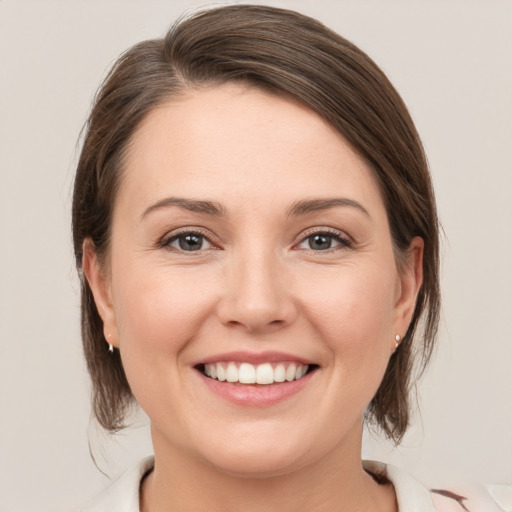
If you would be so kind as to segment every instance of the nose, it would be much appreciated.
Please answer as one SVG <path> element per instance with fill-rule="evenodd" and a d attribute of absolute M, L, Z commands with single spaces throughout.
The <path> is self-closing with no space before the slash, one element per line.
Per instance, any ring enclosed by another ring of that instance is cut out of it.
<path fill-rule="evenodd" d="M 217 314 L 222 323 L 228 326 L 241 328 L 252 334 L 265 334 L 274 332 L 293 322 L 297 315 L 297 305 L 291 292 L 290 274 L 286 272 L 285 263 L 269 250 L 265 253 L 250 251 L 250 254 L 240 254 L 234 257 L 230 264 L 225 276 L 225 286 L 217 306 Z"/>

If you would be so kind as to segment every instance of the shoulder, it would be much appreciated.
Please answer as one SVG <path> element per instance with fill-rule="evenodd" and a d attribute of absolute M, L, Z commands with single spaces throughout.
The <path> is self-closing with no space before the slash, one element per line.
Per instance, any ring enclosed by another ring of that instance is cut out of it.
<path fill-rule="evenodd" d="M 407 473 L 391 465 L 373 461 L 363 461 L 363 468 L 369 473 L 379 482 L 386 481 L 390 482 L 393 486 L 395 490 L 399 512 L 437 512 L 434 506 L 431 493 L 415 479 Z"/>
<path fill-rule="evenodd" d="M 503 512 L 504 509 L 500 508 L 483 487 L 473 486 L 468 486 L 463 489 L 428 489 L 406 472 L 393 466 L 373 461 L 364 461 L 364 469 L 381 480 L 386 478 L 394 487 L 397 498 L 399 512 Z"/>
<path fill-rule="evenodd" d="M 143 459 L 127 471 L 109 487 L 104 491 L 91 503 L 80 511 L 82 512 L 139 512 L 139 494 L 140 482 L 147 473 L 151 471 L 154 465 L 154 457 L 150 456 Z"/>
<path fill-rule="evenodd" d="M 433 500 L 436 512 L 502 512 L 506 510 L 512 510 L 508 507 L 504 508 L 498 505 L 499 501 L 490 491 L 490 489 L 483 486 L 470 485 L 466 485 L 461 487 L 456 487 L 448 489 L 435 489 L 431 490 Z M 509 488 L 509 494 L 512 494 L 512 488 Z M 510 496 L 509 498 L 509 506 L 510 504 Z"/>

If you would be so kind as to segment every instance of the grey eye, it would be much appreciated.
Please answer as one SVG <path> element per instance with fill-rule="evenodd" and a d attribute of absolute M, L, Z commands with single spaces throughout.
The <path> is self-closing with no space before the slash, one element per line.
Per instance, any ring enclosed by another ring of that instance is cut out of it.
<path fill-rule="evenodd" d="M 187 251 L 191 251 L 200 250 L 203 244 L 203 237 L 199 235 L 193 234 L 189 234 L 191 235 L 180 236 L 178 239 L 180 249 Z"/>
<path fill-rule="evenodd" d="M 304 238 L 298 246 L 298 248 L 320 252 L 340 248 L 346 248 L 351 247 L 351 242 L 346 238 L 340 234 L 327 232 L 316 232 Z"/>
<path fill-rule="evenodd" d="M 331 249 L 333 242 L 333 237 L 328 235 L 322 234 L 316 234 L 307 238 L 309 248 L 313 250 L 322 250 Z"/>
<path fill-rule="evenodd" d="M 197 233 L 183 233 L 173 237 L 168 241 L 166 245 L 175 249 L 187 252 L 191 252 L 203 250 L 211 247 L 211 243 L 202 235 Z"/>

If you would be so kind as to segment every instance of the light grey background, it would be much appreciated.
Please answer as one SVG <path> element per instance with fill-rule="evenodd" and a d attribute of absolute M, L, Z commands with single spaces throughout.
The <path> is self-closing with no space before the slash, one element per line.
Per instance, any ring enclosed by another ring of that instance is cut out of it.
<path fill-rule="evenodd" d="M 106 486 L 109 480 L 98 471 L 90 458 L 88 441 L 101 469 L 113 477 L 151 449 L 144 418 L 137 418 L 137 427 L 111 440 L 97 431 L 89 420 L 89 386 L 82 358 L 79 336 L 78 288 L 73 266 L 70 231 L 70 200 L 76 141 L 98 83 L 119 53 L 137 41 L 163 35 L 170 23 L 185 10 L 205 2 L 175 1 L 52 1 L 0 0 L 0 510 L 4 512 L 49 511 L 60 512 L 72 510 Z M 423 139 L 429 157 L 445 232 L 443 278 L 444 314 L 437 357 L 419 387 L 421 413 L 399 450 L 366 435 L 365 455 L 403 466 L 429 485 L 460 479 L 492 483 L 510 483 L 512 476 L 512 197 L 512 2 L 505 0 L 389 0 L 325 1 L 291 0 L 265 3 L 292 8 L 317 17 L 367 51 L 387 73 L 407 103 Z"/>

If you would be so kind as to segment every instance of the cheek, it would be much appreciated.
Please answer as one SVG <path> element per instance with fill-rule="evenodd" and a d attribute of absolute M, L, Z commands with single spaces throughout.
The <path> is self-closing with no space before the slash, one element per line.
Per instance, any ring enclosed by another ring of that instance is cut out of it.
<path fill-rule="evenodd" d="M 328 339 L 336 345 L 340 344 L 351 349 L 361 348 L 361 344 L 375 345 L 383 335 L 392 328 L 395 289 L 395 277 L 393 272 L 384 272 L 367 268 L 345 268 L 322 277 L 316 276 L 315 284 L 307 293 L 308 298 L 307 309 L 312 314 L 312 320 L 319 329 L 329 334 Z M 382 336 L 376 337 L 377 332 Z"/>
<path fill-rule="evenodd" d="M 324 362 L 325 387 L 316 400 L 317 414 L 310 421 L 311 432 L 322 428 L 326 450 L 345 436 L 353 426 L 361 422 L 365 410 L 377 391 L 389 361 L 393 320 L 394 290 L 394 272 L 384 273 L 370 265 L 358 267 L 354 266 L 335 269 L 331 272 L 317 273 L 314 281 L 315 285 L 302 288 L 303 306 L 302 331 L 307 333 L 325 347 L 326 358 Z"/>
<path fill-rule="evenodd" d="M 343 386 L 349 386 L 358 395 L 360 389 L 371 398 L 380 383 L 389 359 L 393 335 L 394 289 L 394 272 L 383 272 L 377 268 L 373 271 L 369 265 L 365 269 L 347 268 L 325 279 L 325 286 L 317 279 L 317 285 L 310 295 L 305 309 L 309 322 L 321 336 L 328 348 L 333 360 L 332 368 L 337 380 L 343 380 Z"/>
<path fill-rule="evenodd" d="M 181 409 L 180 397 L 186 396 L 186 391 L 183 387 L 184 351 L 194 340 L 211 311 L 212 295 L 206 292 L 204 284 L 200 287 L 196 285 L 200 280 L 192 279 L 188 272 L 173 272 L 169 269 L 156 268 L 148 271 L 139 269 L 127 269 L 117 275 L 130 277 L 113 281 L 113 289 L 123 366 L 131 389 L 138 403 L 153 420 L 161 419 L 162 411 L 166 411 L 166 417 L 177 418 Z M 178 428 L 178 423 L 171 428 Z"/>
<path fill-rule="evenodd" d="M 165 351 L 176 353 L 188 342 L 209 311 L 211 297 L 205 289 L 204 282 L 197 274 L 194 279 L 186 273 L 164 272 L 160 271 L 146 273 L 132 272 L 138 278 L 122 280 L 117 288 L 119 300 L 115 301 L 120 338 L 125 345 L 125 349 L 146 348 L 156 352 Z M 204 283 L 201 287 L 196 286 L 198 282 Z"/>

